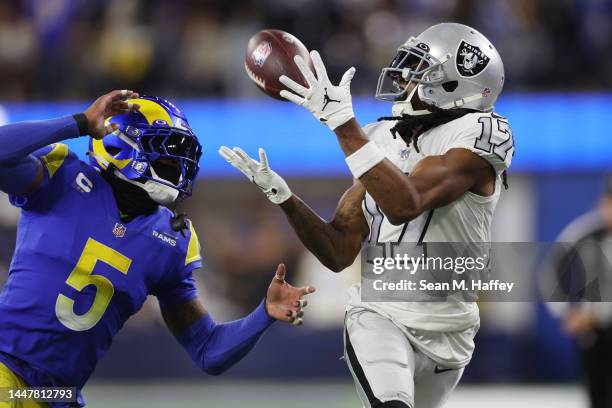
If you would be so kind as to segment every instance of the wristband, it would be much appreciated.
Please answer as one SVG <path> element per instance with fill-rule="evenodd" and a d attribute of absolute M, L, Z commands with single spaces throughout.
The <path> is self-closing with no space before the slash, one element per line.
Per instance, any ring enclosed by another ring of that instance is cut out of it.
<path fill-rule="evenodd" d="M 80 136 L 84 136 L 88 134 L 88 129 L 89 126 L 88 121 L 86 115 L 83 113 L 78 113 L 73 115 L 73 117 L 77 124 L 79 131 Z"/>
<path fill-rule="evenodd" d="M 345 160 L 354 178 L 357 179 L 385 159 L 384 153 L 380 150 L 374 142 L 370 141 L 346 158 Z"/>

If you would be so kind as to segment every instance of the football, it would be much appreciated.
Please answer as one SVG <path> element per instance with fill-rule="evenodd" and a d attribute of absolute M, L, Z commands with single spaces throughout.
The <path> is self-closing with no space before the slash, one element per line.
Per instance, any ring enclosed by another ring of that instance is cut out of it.
<path fill-rule="evenodd" d="M 273 29 L 267 29 L 258 32 L 249 39 L 245 61 L 245 69 L 247 74 L 256 85 L 268 95 L 280 100 L 287 101 L 280 96 L 280 91 L 287 88 L 277 80 L 283 74 L 306 87 L 306 83 L 293 59 L 297 55 L 302 56 L 312 70 L 314 70 L 308 50 L 301 41 L 291 34 L 284 31 Z"/>

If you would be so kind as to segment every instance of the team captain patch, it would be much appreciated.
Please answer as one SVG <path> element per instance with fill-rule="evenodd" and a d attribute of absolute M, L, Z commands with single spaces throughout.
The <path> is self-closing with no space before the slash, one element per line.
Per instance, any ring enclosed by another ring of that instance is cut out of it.
<path fill-rule="evenodd" d="M 459 74 L 464 77 L 470 77 L 475 76 L 482 72 L 489 63 L 490 59 L 479 47 L 470 44 L 463 40 L 462 40 L 457 50 L 456 65 Z"/>

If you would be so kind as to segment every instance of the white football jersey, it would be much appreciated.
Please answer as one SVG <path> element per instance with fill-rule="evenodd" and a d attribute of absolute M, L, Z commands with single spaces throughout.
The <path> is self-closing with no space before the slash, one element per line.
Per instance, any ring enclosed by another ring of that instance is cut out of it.
<path fill-rule="evenodd" d="M 510 165 L 515 150 L 512 135 L 506 119 L 494 113 L 468 113 L 460 118 L 434 128 L 420 135 L 417 142 L 419 151 L 399 137 L 394 137 L 390 130 L 396 123 L 391 121 L 383 121 L 367 125 L 363 129 L 369 139 L 375 142 L 389 160 L 408 175 L 419 161 L 428 156 L 442 155 L 455 148 L 467 149 L 481 156 L 491 164 L 497 175 L 494 193 L 487 197 L 468 192 L 451 204 L 425 212 L 415 219 L 402 225 L 394 225 L 390 223 L 372 197 L 367 192 L 362 205 L 364 215 L 370 228 L 368 242 L 405 242 L 410 243 L 433 242 L 490 242 L 493 213 L 500 195 L 502 181 L 501 175 Z M 479 313 L 476 303 L 447 301 L 443 302 L 361 302 L 359 284 L 349 290 L 349 307 L 364 307 L 387 316 L 398 324 L 405 327 L 408 335 L 416 346 L 436 361 L 450 365 L 462 366 L 468 363 L 473 350 L 473 338 L 479 326 Z M 438 336 L 424 335 L 431 332 L 447 334 Z"/>

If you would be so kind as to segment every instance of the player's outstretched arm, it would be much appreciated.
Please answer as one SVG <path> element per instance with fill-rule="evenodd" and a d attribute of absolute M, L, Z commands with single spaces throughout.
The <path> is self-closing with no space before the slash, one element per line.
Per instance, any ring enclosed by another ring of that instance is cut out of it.
<path fill-rule="evenodd" d="M 298 105 L 305 107 L 320 121 L 324 123 L 335 132 L 353 175 L 364 185 L 391 223 L 399 225 L 415 218 L 424 211 L 449 204 L 471 189 L 491 188 L 495 176 L 492 167 L 483 159 L 466 149 L 455 149 L 442 156 L 429 157 L 423 160 L 411 175 L 407 176 L 387 159 L 374 143 L 369 141 L 354 118 L 350 88 L 350 83 L 355 71 L 352 67 L 345 73 L 338 85 L 332 84 L 327 75 L 325 67 L 318 52 L 312 50 L 310 54 L 315 70 L 314 74 L 299 55 L 293 59 L 308 84 L 308 89 L 283 75 L 279 79 L 289 90 L 282 90 L 280 95 Z"/>
<path fill-rule="evenodd" d="M 109 93 L 97 99 L 85 112 L 50 120 L 30 121 L 11 124 L 0 127 L 0 143 L 3 147 L 0 153 L 0 190 L 10 194 L 23 194 L 35 190 L 43 182 L 43 169 L 39 160 L 29 154 L 47 145 L 88 134 L 96 138 L 100 138 L 115 128 L 112 125 L 105 129 L 104 118 L 116 114 L 139 108 L 126 102 L 128 98 L 138 97 L 138 94 L 131 91 L 121 91 L 117 90 Z"/>
<path fill-rule="evenodd" d="M 266 297 L 252 313 L 241 319 L 218 325 L 206 311 L 199 301 L 194 300 L 181 304 L 162 309 L 162 315 L 168 327 L 187 351 L 194 362 L 205 372 L 212 375 L 217 375 L 221 374 L 242 359 L 251 350 L 268 327 L 276 320 L 287 322 L 297 325 L 301 325 L 303 321 L 303 309 L 308 303 L 303 297 L 315 291 L 313 287 L 296 288 L 285 282 L 285 268 L 282 264 L 277 267 L 276 273 L 268 289 Z"/>
<path fill-rule="evenodd" d="M 354 185 L 345 192 L 341 199 L 331 222 L 326 222 L 298 197 L 294 195 L 288 200 L 280 205 L 298 236 L 307 249 L 317 257 L 326 267 L 335 272 L 340 272 L 352 264 L 359 253 L 363 242 L 369 230 L 361 209 L 361 203 L 365 195 L 365 189 L 361 183 L 357 181 Z"/>
<path fill-rule="evenodd" d="M 450 204 L 470 190 L 482 195 L 491 195 L 494 190 L 495 173 L 492 167 L 487 161 L 471 151 L 461 148 L 450 149 L 445 155 L 429 156 L 420 161 L 409 175 L 404 174 L 400 169 L 382 155 L 376 146 L 368 140 L 356 121 L 352 119 L 335 130 L 341 147 L 347 157 L 347 163 L 353 174 L 364 185 L 391 223 L 398 225 L 412 220 L 425 211 Z"/>
<path fill-rule="evenodd" d="M 232 149 L 222 146 L 219 152 L 222 157 L 244 174 L 250 180 L 260 188 L 272 203 L 279 204 L 302 242 L 324 265 L 333 271 L 338 272 L 352 264 L 359 252 L 363 241 L 368 232 L 368 226 L 361 210 L 361 203 L 366 193 L 362 183 L 356 182 L 342 197 L 331 222 L 326 222 L 309 207 L 298 197 L 292 193 L 284 179 L 271 169 L 268 159 L 264 150 L 259 148 L 260 161 L 256 161 L 241 149 L 236 147 Z"/>

